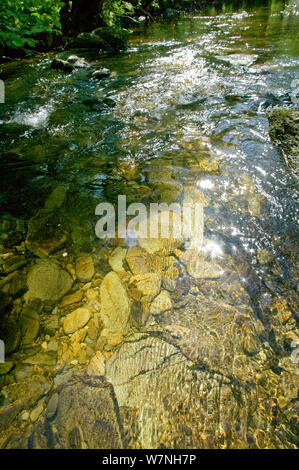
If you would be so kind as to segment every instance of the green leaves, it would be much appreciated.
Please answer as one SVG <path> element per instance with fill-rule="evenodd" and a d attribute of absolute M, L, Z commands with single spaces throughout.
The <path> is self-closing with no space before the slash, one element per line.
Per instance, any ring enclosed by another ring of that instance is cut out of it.
<path fill-rule="evenodd" d="M 22 48 L 26 46 L 30 48 L 34 47 L 37 41 L 34 36 L 41 33 L 47 33 L 52 31 L 56 33 L 60 32 L 59 12 L 63 4 L 60 0 L 15 0 L 14 2 L 7 0 L 2 0 L 0 10 L 0 42 L 5 47 L 16 49 Z"/>
<path fill-rule="evenodd" d="M 134 6 L 130 2 L 119 0 L 105 0 L 103 5 L 103 9 L 102 14 L 103 19 L 108 26 L 118 25 L 119 26 L 121 22 L 121 17 L 124 15 L 129 13 L 132 14 L 134 13 Z"/>

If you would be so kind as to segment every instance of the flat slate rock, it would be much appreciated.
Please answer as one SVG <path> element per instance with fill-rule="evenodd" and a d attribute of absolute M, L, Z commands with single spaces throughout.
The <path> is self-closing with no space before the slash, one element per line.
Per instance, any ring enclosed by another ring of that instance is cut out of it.
<path fill-rule="evenodd" d="M 55 397 L 55 418 L 53 418 L 53 414 L 46 412 L 47 417 L 41 415 L 29 440 L 29 447 L 34 448 L 64 448 L 68 449 L 72 448 L 79 449 L 83 448 L 98 449 L 119 449 L 123 448 L 122 438 L 118 418 L 118 411 L 112 387 L 109 383 L 98 377 L 79 376 L 71 380 L 63 386 L 59 393 L 59 398 Z"/>

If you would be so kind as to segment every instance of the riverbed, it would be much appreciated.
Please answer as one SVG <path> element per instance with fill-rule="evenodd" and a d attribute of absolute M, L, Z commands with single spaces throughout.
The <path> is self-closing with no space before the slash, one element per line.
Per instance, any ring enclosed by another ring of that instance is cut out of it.
<path fill-rule="evenodd" d="M 298 444 L 298 368 L 294 351 L 298 337 L 298 178 L 287 165 L 280 149 L 270 141 L 267 114 L 274 106 L 299 109 L 293 93 L 299 77 L 299 12 L 280 1 L 214 8 L 199 13 L 181 14 L 147 25 L 133 26 L 128 50 L 115 56 L 98 56 L 93 52 L 71 51 L 86 59 L 93 68 L 106 67 L 112 75 L 99 81 L 83 68 L 69 73 L 52 69 L 53 52 L 0 65 L 0 72 L 5 84 L 5 104 L 0 106 L 1 161 L 0 202 L 3 339 L 10 344 L 7 359 L 10 365 L 0 376 L 3 398 L 1 407 L 5 424 L 0 431 L 0 447 L 206 448 L 296 448 Z M 125 195 L 128 203 L 201 203 L 204 211 L 204 246 L 200 251 L 188 243 L 125 238 L 97 239 L 95 207 L 103 201 L 117 205 L 118 195 Z"/>

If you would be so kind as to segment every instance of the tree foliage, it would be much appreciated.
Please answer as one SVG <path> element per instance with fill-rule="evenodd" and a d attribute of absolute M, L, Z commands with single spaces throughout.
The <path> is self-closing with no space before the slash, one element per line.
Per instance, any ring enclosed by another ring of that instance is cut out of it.
<path fill-rule="evenodd" d="M 63 2 L 59 0 L 1 0 L 0 13 L 0 40 L 3 47 L 7 47 L 13 49 L 27 47 L 31 48 L 35 46 L 36 42 L 36 36 L 40 33 L 44 33 L 53 31 L 59 34 L 60 30 L 59 12 Z"/>
<path fill-rule="evenodd" d="M 105 0 L 103 5 L 102 16 L 103 20 L 108 26 L 119 25 L 121 21 L 121 19 L 124 15 L 133 14 L 134 12 L 134 5 L 130 2 L 119 0 Z M 134 4 L 137 5 L 141 2 L 136 1 L 138 2 Z"/>
<path fill-rule="evenodd" d="M 84 31 L 92 30 L 100 25 L 121 26 L 123 17 L 131 17 L 135 15 L 145 15 L 148 11 L 160 13 L 168 7 L 178 8 L 186 3 L 191 3 L 196 0 L 76 0 L 1 0 L 0 9 L 0 50 L 10 49 L 15 50 L 22 49 L 26 51 L 35 47 L 42 33 L 49 33 L 62 34 L 66 36 L 72 36 Z"/>

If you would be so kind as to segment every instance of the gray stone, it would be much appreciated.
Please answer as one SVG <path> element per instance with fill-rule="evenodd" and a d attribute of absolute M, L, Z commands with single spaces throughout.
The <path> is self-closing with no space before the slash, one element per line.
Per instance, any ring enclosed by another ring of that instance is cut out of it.
<path fill-rule="evenodd" d="M 90 65 L 84 58 L 74 55 L 72 55 L 67 58 L 67 62 L 71 64 L 76 68 L 86 68 L 90 67 Z"/>
<path fill-rule="evenodd" d="M 108 78 L 111 74 L 110 70 L 106 68 L 102 68 L 102 69 L 95 70 L 92 74 L 92 78 L 94 78 L 100 80 L 104 78 Z"/>
<path fill-rule="evenodd" d="M 56 413 L 58 405 L 59 397 L 58 393 L 54 393 L 51 397 L 47 405 L 46 411 L 46 415 L 47 419 L 52 419 L 53 417 Z"/>
<path fill-rule="evenodd" d="M 51 68 L 67 72 L 71 72 L 75 69 L 74 65 L 65 60 L 58 58 L 54 58 L 51 64 Z"/>

